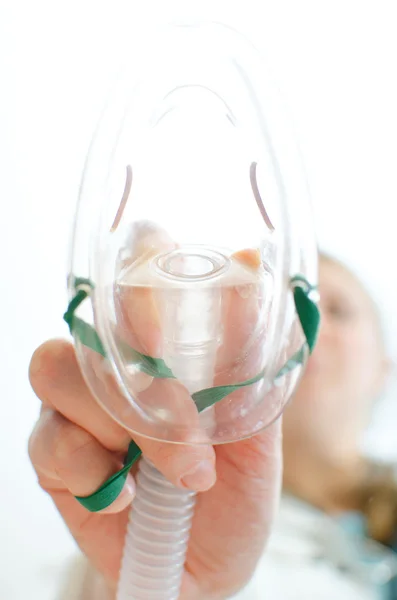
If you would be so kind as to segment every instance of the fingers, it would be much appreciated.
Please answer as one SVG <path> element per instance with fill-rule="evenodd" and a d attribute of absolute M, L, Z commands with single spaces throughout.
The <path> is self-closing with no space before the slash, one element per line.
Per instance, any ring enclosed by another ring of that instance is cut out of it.
<path fill-rule="evenodd" d="M 130 439 L 128 432 L 124 429 L 103 410 L 88 389 L 82 375 L 78 364 L 73 346 L 63 340 L 53 340 L 45 343 L 35 351 L 31 361 L 29 375 L 31 384 L 35 392 L 45 405 L 57 411 L 67 419 L 88 432 L 103 446 L 109 450 L 123 452 L 127 450 Z"/>
<path fill-rule="evenodd" d="M 166 478 L 177 486 L 199 491 L 207 491 L 215 482 L 216 478 L 214 450 L 200 434 L 197 408 L 186 388 L 177 380 L 154 379 L 150 387 L 139 394 L 140 405 L 145 407 L 146 414 L 152 418 L 139 420 L 138 411 L 129 404 L 124 406 L 122 417 L 124 425 L 132 429 L 132 436 L 145 455 Z M 170 438 L 178 443 L 154 441 L 153 437 L 161 440 Z M 116 383 L 113 378 L 108 384 L 116 387 Z M 115 388 L 113 395 L 115 397 L 118 392 Z"/>
<path fill-rule="evenodd" d="M 134 349 L 153 357 L 162 357 L 162 338 L 159 312 L 151 288 L 141 285 L 134 284 L 134 275 L 139 268 L 143 268 L 154 255 L 173 250 L 176 245 L 166 232 L 150 222 L 138 222 L 131 228 L 127 241 L 127 246 L 122 250 L 124 259 L 119 265 L 118 279 L 115 289 L 114 297 L 116 306 L 117 318 L 117 333 Z"/>
<path fill-rule="evenodd" d="M 280 398 L 277 390 L 267 390 L 265 380 L 235 391 L 215 405 L 214 410 L 216 422 L 215 440 L 248 438 L 243 440 L 216 446 L 218 481 L 206 498 L 198 498 L 197 510 L 200 514 L 200 522 L 194 520 L 189 555 L 190 572 L 194 575 L 196 571 L 205 572 L 209 589 L 233 589 L 233 580 L 238 581 L 250 571 L 254 571 L 259 557 L 268 538 L 277 507 L 281 488 L 282 450 L 281 419 L 274 421 L 280 412 Z M 266 294 L 266 279 L 259 271 L 259 266 L 250 252 L 242 252 L 237 259 L 253 270 L 253 282 L 247 285 L 225 289 L 223 300 L 223 343 L 218 356 L 216 385 L 232 384 L 244 381 L 259 374 L 266 363 L 266 331 L 269 306 Z M 226 547 L 223 540 L 226 536 L 228 540 Z"/>
<path fill-rule="evenodd" d="M 30 438 L 29 445 L 29 455 L 38 475 L 42 485 L 50 492 L 66 490 L 74 496 L 87 496 L 93 493 L 112 475 L 122 466 L 115 454 L 108 451 L 89 433 L 77 425 L 67 420 L 59 413 L 49 408 L 44 408 Z M 128 475 L 125 485 L 120 495 L 112 505 L 106 508 L 103 512 L 115 513 L 125 509 L 131 502 L 135 493 L 135 485 L 132 476 Z"/>
<path fill-rule="evenodd" d="M 116 310 L 117 334 L 135 349 L 154 357 L 163 357 L 163 335 L 160 310 L 161 295 L 155 295 L 152 287 L 143 286 L 138 272 L 143 267 L 143 275 L 147 277 L 147 262 L 155 255 L 175 248 L 175 244 L 164 231 L 151 224 L 147 223 L 132 229 L 131 247 L 128 266 L 124 265 L 124 274 L 115 288 L 114 294 Z M 146 414 L 150 425 L 141 422 L 135 431 L 154 437 L 189 443 L 207 440 L 198 438 L 200 423 L 197 409 L 187 389 L 181 382 L 171 379 L 151 378 L 146 388 L 136 389 L 134 373 L 127 376 L 129 387 L 139 405 Z M 135 436 L 147 456 L 177 485 L 206 489 L 214 483 L 215 472 L 214 465 L 214 452 L 210 446 L 180 448 L 173 446 L 157 444 Z M 126 408 L 123 414 L 123 424 L 133 430 L 134 412 Z"/>
<path fill-rule="evenodd" d="M 104 457 L 104 452 L 117 453 L 117 458 L 126 451 L 132 434 L 144 453 L 165 476 L 176 485 L 199 491 L 208 490 L 216 480 L 214 450 L 209 444 L 191 445 L 198 440 L 199 424 L 198 411 L 187 389 L 178 380 L 154 378 L 135 369 L 132 378 L 125 379 L 133 399 L 133 403 L 122 393 L 107 360 L 89 349 L 83 348 L 84 371 L 92 389 L 102 404 L 104 411 L 90 392 L 80 371 L 73 348 L 65 342 L 53 341 L 45 344 L 34 353 L 30 369 L 30 378 L 33 388 L 45 406 L 60 414 L 52 418 L 49 427 L 55 440 L 60 432 L 70 431 L 68 439 L 85 438 L 87 442 L 86 451 L 92 461 L 96 455 L 99 464 Z M 147 352 L 150 356 L 161 354 L 161 331 L 157 308 L 150 288 L 126 285 L 115 287 L 116 320 L 116 333 L 140 352 Z M 152 225 L 144 224 L 133 229 L 123 266 L 126 273 L 136 261 L 144 261 L 154 254 L 176 246 L 164 232 Z M 104 472 L 114 472 L 115 462 L 108 463 L 105 459 L 104 467 L 94 477 L 95 482 L 104 477 Z M 64 472 L 62 467 L 52 465 L 51 474 L 56 470 L 63 482 Z M 76 480 L 72 483 L 66 478 L 65 485 L 73 494 L 76 487 Z M 152 439 L 171 439 L 185 445 L 156 442 Z M 39 432 L 34 438 L 42 439 Z M 59 422 L 64 423 L 60 429 Z"/>
<path fill-rule="evenodd" d="M 48 425 L 53 432 L 53 437 L 70 429 L 73 442 L 77 438 L 86 440 L 89 447 L 91 461 L 94 454 L 98 456 L 98 463 L 105 456 L 102 452 L 111 451 L 116 452 L 118 459 L 121 452 L 125 452 L 131 438 L 127 431 L 111 419 L 109 415 L 102 410 L 90 393 L 79 371 L 73 348 L 65 342 L 53 341 L 43 345 L 33 356 L 30 372 L 30 377 L 33 388 L 46 405 L 58 412 L 63 419 L 63 427 L 59 426 L 59 416 Z M 215 455 L 212 447 L 208 445 L 187 445 L 160 443 L 137 435 L 136 440 L 141 449 L 160 471 L 175 485 L 201 491 L 208 489 L 215 483 Z M 167 408 L 166 397 L 172 413 L 179 407 L 192 406 L 192 401 L 186 389 L 178 382 L 172 380 L 171 394 L 169 389 L 165 390 L 166 381 L 157 380 L 153 388 L 154 395 L 150 401 Z M 190 430 L 187 422 L 185 430 L 181 429 L 180 441 L 187 441 Z M 104 470 L 110 475 L 115 472 L 115 463 L 104 462 L 109 465 Z M 81 461 L 81 472 L 83 473 L 85 464 Z M 101 471 L 94 481 L 101 480 Z M 64 485 L 70 490 L 69 479 Z M 40 438 L 40 430 L 35 434 L 35 438 Z M 88 444 L 87 434 L 93 440 Z M 72 461 L 77 469 L 77 461 Z M 50 472 L 54 474 L 54 466 Z M 64 423 L 69 423 L 71 428 Z"/>
<path fill-rule="evenodd" d="M 48 492 L 81 549 L 90 559 L 96 569 L 110 581 L 117 581 L 130 504 L 135 493 L 134 479 L 129 475 L 119 496 L 112 504 L 103 510 L 95 513 L 90 513 L 74 496 L 87 496 L 95 491 L 114 473 L 120 468 L 120 461 L 116 455 L 103 447 L 96 439 L 83 429 L 63 417 L 54 410 L 43 405 L 40 418 L 29 440 L 29 454 L 41 485 Z"/>
<path fill-rule="evenodd" d="M 251 282 L 227 288 L 223 293 L 223 340 L 218 356 L 216 385 L 224 385 L 241 383 L 260 374 L 265 365 L 267 346 L 266 330 L 267 316 L 271 295 L 267 289 L 266 275 L 258 262 L 256 250 L 247 250 L 232 257 L 250 274 Z M 215 406 L 217 426 L 215 436 L 223 439 L 232 437 L 236 439 L 251 435 L 269 425 L 279 414 L 278 402 L 274 394 L 271 395 L 266 378 L 246 387 L 238 388 Z"/>
<path fill-rule="evenodd" d="M 118 324 L 117 329 L 118 334 L 133 348 L 144 354 L 157 358 L 162 357 L 162 338 L 160 320 L 159 314 L 151 289 L 143 287 L 136 287 L 125 285 L 120 285 L 116 286 L 115 300 Z"/>
<path fill-rule="evenodd" d="M 124 269 L 114 289 L 114 295 L 116 314 L 116 334 L 134 349 L 153 358 L 163 357 L 163 334 L 159 306 L 160 299 L 153 294 L 153 288 L 142 284 L 148 275 L 148 262 L 154 255 L 174 249 L 176 244 L 163 230 L 151 223 L 144 222 L 135 225 L 131 230 L 129 240 L 128 263 L 124 262 Z M 185 387 L 175 380 L 156 378 L 127 366 L 123 373 L 129 390 L 153 424 L 151 432 L 141 420 L 135 430 L 145 435 L 168 438 L 170 427 L 176 431 L 173 437 L 176 441 L 189 441 L 186 437 L 199 423 L 196 407 Z M 131 425 L 134 418 L 133 413 L 126 408 L 124 419 L 128 418 L 128 427 L 134 429 Z"/>
<path fill-rule="evenodd" d="M 255 337 L 255 333 L 258 326 L 263 302 L 263 286 L 260 278 L 262 270 L 257 261 L 257 250 L 245 250 L 232 256 L 233 261 L 251 275 L 251 282 L 225 288 L 222 299 L 223 307 L 223 340 L 217 359 L 217 369 L 218 373 L 231 369 L 241 363 L 241 359 L 249 348 L 250 343 Z"/>
<path fill-rule="evenodd" d="M 235 591 L 235 582 L 244 581 L 255 569 L 270 533 L 277 509 L 281 486 L 282 460 L 281 429 L 280 419 L 261 433 L 246 440 L 217 446 L 217 468 L 219 475 L 216 485 L 205 496 L 199 497 L 196 507 L 196 514 L 199 518 L 194 517 L 188 553 L 189 570 L 194 577 L 199 572 L 208 590 L 228 590 L 231 596 Z"/>
<path fill-rule="evenodd" d="M 153 463 L 174 485 L 199 492 L 203 492 L 209 490 L 215 483 L 216 477 L 215 453 L 212 446 L 196 445 L 198 446 L 161 443 L 155 442 L 142 438 L 137 437 L 137 441 L 144 453 Z"/>
<path fill-rule="evenodd" d="M 176 247 L 175 241 L 169 236 L 167 232 L 151 221 L 143 220 L 132 224 L 131 225 L 124 244 L 120 251 L 117 266 L 117 276 L 128 268 L 136 261 L 143 261 L 147 260 L 160 252 L 171 251 Z"/>

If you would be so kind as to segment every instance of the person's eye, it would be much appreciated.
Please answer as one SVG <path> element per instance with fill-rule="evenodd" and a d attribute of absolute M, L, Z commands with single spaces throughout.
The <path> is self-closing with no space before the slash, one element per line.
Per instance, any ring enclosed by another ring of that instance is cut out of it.
<path fill-rule="evenodd" d="M 324 309 L 327 315 L 332 319 L 336 321 L 349 321 L 354 319 L 355 313 L 353 309 L 349 306 L 345 304 L 334 302 L 336 303 L 331 303 L 325 306 Z"/>

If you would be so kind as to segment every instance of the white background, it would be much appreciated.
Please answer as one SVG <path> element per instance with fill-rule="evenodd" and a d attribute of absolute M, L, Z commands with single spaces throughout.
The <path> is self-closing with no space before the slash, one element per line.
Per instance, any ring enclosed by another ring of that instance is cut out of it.
<path fill-rule="evenodd" d="M 54 600 L 58 569 L 75 548 L 49 500 L 38 488 L 26 454 L 27 439 L 39 409 L 27 380 L 28 361 L 35 346 L 48 337 L 67 334 L 61 318 L 65 305 L 65 280 L 70 221 L 73 214 L 84 156 L 110 81 L 129 36 L 134 35 L 137 19 L 160 14 L 166 8 L 170 15 L 178 13 L 178 2 L 129 1 L 81 2 L 2 0 L 0 7 L 0 202 L 1 210 L 0 259 L 1 290 L 0 369 L 1 392 L 0 413 L 0 600 Z M 397 333 L 395 309 L 397 298 L 396 256 L 397 140 L 397 22 L 395 1 L 314 0 L 259 2 L 248 0 L 230 3 L 226 12 L 220 3 L 200 2 L 201 12 L 239 27 L 250 34 L 256 44 L 267 53 L 292 113 L 304 156 L 316 212 L 320 244 L 354 264 L 381 303 L 392 350 Z M 396 422 L 397 403 L 392 392 L 378 415 L 377 425 L 369 439 L 372 450 L 381 456 L 397 456 Z"/>

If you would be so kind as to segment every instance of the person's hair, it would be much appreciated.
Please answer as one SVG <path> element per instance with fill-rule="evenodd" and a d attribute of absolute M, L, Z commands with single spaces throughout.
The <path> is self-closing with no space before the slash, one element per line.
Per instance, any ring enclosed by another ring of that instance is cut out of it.
<path fill-rule="evenodd" d="M 397 534 L 397 486 L 392 467 L 374 463 L 370 463 L 368 471 L 369 471 L 367 480 L 362 487 L 355 492 L 354 503 L 359 511 L 363 514 L 366 519 L 367 534 L 371 538 L 380 543 L 391 547 L 395 545 Z"/>

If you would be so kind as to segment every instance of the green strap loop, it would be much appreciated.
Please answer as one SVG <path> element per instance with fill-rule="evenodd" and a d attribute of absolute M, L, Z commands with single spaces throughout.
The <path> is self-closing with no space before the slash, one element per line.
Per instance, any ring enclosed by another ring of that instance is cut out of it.
<path fill-rule="evenodd" d="M 97 512 L 102 510 L 111 505 L 117 498 L 121 492 L 125 483 L 128 474 L 133 465 L 141 455 L 142 451 L 134 441 L 131 441 L 128 450 L 127 455 L 125 459 L 123 468 L 112 476 L 95 492 L 89 496 L 84 497 L 78 496 L 76 498 L 83 506 L 91 512 Z"/>
<path fill-rule="evenodd" d="M 303 364 L 307 352 L 312 353 L 317 339 L 320 321 L 320 313 L 317 305 L 311 297 L 316 288 L 309 283 L 302 275 L 296 275 L 291 281 L 296 309 L 306 340 L 302 347 L 292 356 L 276 375 L 275 381 L 286 375 L 298 366 Z M 77 338 L 85 346 L 93 350 L 106 358 L 106 352 L 99 336 L 93 327 L 76 316 L 75 312 L 80 304 L 88 297 L 90 292 L 94 287 L 90 280 L 82 278 L 74 278 L 73 283 L 77 293 L 70 302 L 64 318 L 69 327 L 70 333 Z M 104 509 L 115 501 L 122 489 L 129 471 L 140 456 L 142 452 L 135 442 L 131 440 L 123 468 L 111 477 L 94 493 L 86 497 L 75 497 L 79 502 L 91 512 L 97 512 Z M 176 378 L 163 359 L 150 357 L 139 352 L 122 342 L 119 347 L 124 359 L 141 371 L 146 373 L 155 378 Z M 195 392 L 192 396 L 199 412 L 213 405 L 238 389 L 252 385 L 261 380 L 265 375 L 265 368 L 254 377 L 239 383 L 214 387 Z"/>
<path fill-rule="evenodd" d="M 316 302 L 311 297 L 314 291 L 318 297 L 317 288 L 309 284 L 306 279 L 299 275 L 291 279 L 291 283 L 293 287 L 294 300 L 297 313 L 311 354 L 317 341 L 320 321 L 320 313 Z"/>

